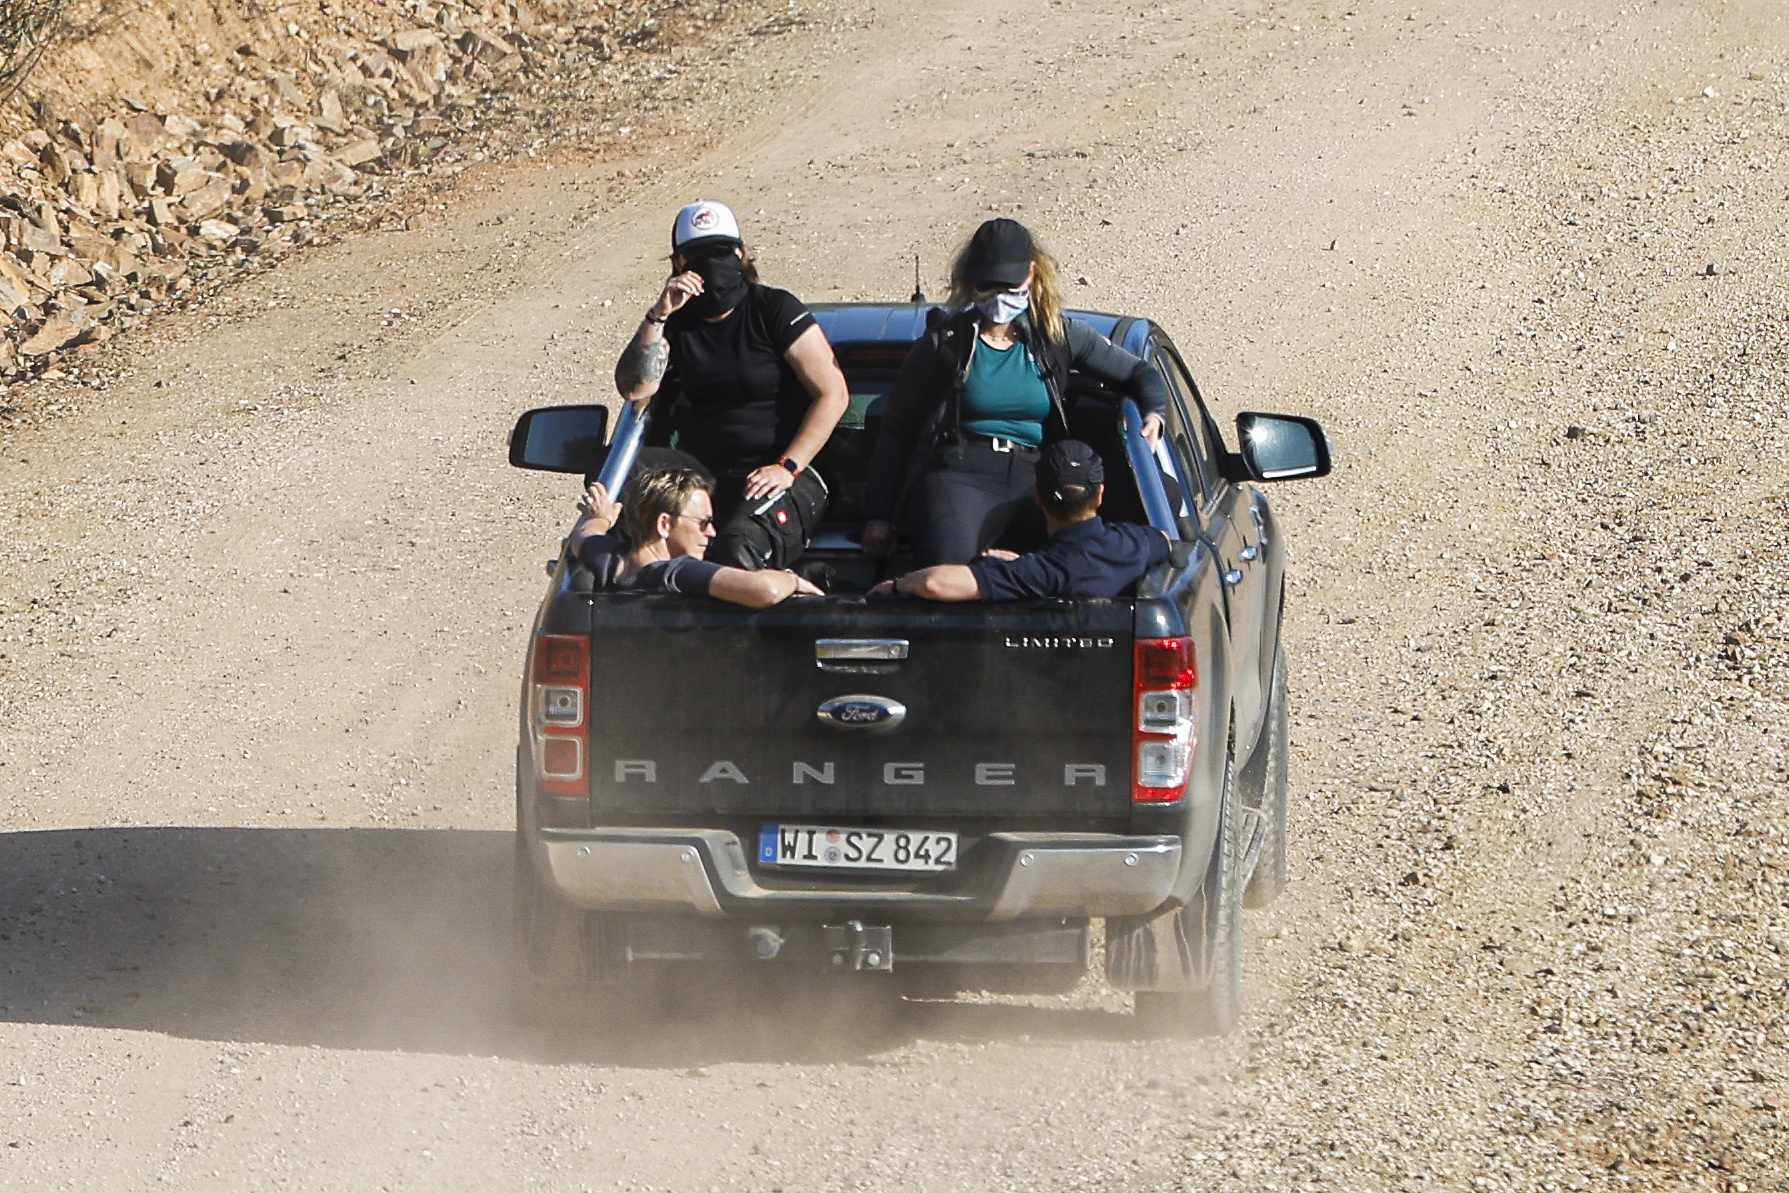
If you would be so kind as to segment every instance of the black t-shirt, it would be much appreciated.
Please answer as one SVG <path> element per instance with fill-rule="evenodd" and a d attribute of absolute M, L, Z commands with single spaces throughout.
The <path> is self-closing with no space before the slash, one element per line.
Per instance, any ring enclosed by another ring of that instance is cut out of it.
<path fill-rule="evenodd" d="M 624 580 L 615 579 L 629 547 L 626 538 L 617 532 L 587 538 L 579 547 L 579 558 L 594 574 L 598 591 L 631 591 L 708 596 L 713 577 L 722 566 L 690 555 L 649 563 Z"/>
<path fill-rule="evenodd" d="M 739 306 L 725 319 L 711 323 L 683 309 L 670 315 L 665 329 L 671 348 L 666 384 L 675 387 L 689 403 L 677 414 L 678 445 L 717 474 L 747 470 L 775 462 L 794 437 L 813 400 L 783 355 L 816 320 L 798 298 L 783 290 L 752 283 Z"/>
<path fill-rule="evenodd" d="M 1168 540 L 1162 532 L 1151 527 L 1121 522 L 1108 522 L 1097 516 L 1059 530 L 1044 548 L 1009 562 L 983 557 L 970 563 L 983 600 L 991 601 L 1049 597 L 1068 598 L 1110 598 L 1119 595 L 1151 568 L 1169 557 Z"/>
<path fill-rule="evenodd" d="M 646 565 L 618 585 L 621 590 L 679 594 L 694 596 L 709 596 L 713 577 L 722 566 L 689 554 L 667 560 L 657 561 Z"/>

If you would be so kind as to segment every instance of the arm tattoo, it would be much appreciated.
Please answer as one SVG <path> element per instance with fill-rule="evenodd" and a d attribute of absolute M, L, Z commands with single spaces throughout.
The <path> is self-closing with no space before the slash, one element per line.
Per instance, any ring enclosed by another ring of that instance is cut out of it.
<path fill-rule="evenodd" d="M 616 370 L 616 383 L 623 396 L 632 394 L 643 385 L 656 385 L 663 377 L 668 367 L 669 343 L 664 340 L 642 345 L 637 338 L 630 343 L 618 362 Z"/>

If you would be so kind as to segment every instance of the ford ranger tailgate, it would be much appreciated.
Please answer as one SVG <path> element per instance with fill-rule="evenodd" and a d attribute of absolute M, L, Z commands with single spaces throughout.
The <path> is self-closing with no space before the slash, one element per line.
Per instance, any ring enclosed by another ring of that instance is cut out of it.
<path fill-rule="evenodd" d="M 854 818 L 925 816 L 1122 818 L 1129 809 L 1132 682 L 1132 607 L 1126 600 L 943 606 L 901 601 L 800 600 L 757 613 L 677 597 L 606 594 L 591 638 L 591 811 Z"/>

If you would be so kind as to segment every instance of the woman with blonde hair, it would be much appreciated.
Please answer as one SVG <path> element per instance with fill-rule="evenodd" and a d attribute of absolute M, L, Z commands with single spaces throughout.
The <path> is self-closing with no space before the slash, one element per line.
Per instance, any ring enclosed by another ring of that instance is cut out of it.
<path fill-rule="evenodd" d="M 1068 437 L 1064 382 L 1072 370 L 1106 381 L 1139 405 L 1148 437 L 1159 436 L 1167 398 L 1165 383 L 1155 369 L 1062 312 L 1058 265 L 1021 224 L 1004 218 L 985 221 L 952 263 L 950 300 L 906 357 L 894 383 L 870 468 L 863 548 L 874 556 L 891 550 L 897 523 L 907 530 L 919 565 L 967 564 L 1003 538 L 1023 547 L 1026 529 L 1041 544 L 1032 493 L 1040 449 Z"/>

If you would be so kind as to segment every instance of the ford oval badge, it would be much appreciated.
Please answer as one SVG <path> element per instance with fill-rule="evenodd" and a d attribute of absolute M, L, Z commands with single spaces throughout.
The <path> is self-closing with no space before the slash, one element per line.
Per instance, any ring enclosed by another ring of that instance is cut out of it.
<path fill-rule="evenodd" d="M 871 733 L 889 730 L 900 724 L 906 716 L 906 707 L 898 701 L 878 695 L 854 694 L 835 697 L 820 704 L 816 712 L 817 718 L 823 723 L 842 730 Z"/>

